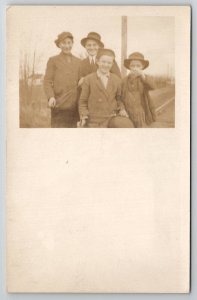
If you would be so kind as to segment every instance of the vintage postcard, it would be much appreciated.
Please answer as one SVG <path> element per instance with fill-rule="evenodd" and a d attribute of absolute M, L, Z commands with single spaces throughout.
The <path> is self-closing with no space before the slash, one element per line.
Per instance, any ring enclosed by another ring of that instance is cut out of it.
<path fill-rule="evenodd" d="M 6 98 L 7 120 L 7 292 L 81 293 L 188 293 L 190 288 L 190 98 L 190 6 L 8 6 L 7 11 L 7 93 Z"/>

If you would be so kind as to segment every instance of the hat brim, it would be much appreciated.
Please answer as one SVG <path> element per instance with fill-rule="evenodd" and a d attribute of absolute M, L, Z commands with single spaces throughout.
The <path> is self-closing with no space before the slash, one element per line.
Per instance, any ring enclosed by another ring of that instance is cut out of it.
<path fill-rule="evenodd" d="M 81 44 L 84 48 L 85 47 L 87 40 L 92 40 L 96 41 L 99 45 L 100 48 L 104 48 L 104 44 L 99 40 L 95 38 L 90 37 L 92 38 L 86 38 L 88 37 L 84 38 L 81 40 Z"/>
<path fill-rule="evenodd" d="M 129 59 L 125 59 L 124 62 L 124 66 L 128 69 L 130 70 L 130 62 L 135 59 Z M 149 61 L 148 60 L 144 60 L 136 59 L 137 60 L 141 61 L 143 64 L 143 69 L 146 69 L 149 65 Z"/>
<path fill-rule="evenodd" d="M 58 48 L 60 48 L 59 45 L 60 42 L 67 38 L 71 38 L 69 39 L 73 40 L 73 37 L 69 36 L 65 36 L 65 38 L 61 39 L 56 39 L 54 42 Z"/>
<path fill-rule="evenodd" d="M 54 42 L 59 49 L 59 43 L 60 43 L 59 39 L 56 39 Z"/>

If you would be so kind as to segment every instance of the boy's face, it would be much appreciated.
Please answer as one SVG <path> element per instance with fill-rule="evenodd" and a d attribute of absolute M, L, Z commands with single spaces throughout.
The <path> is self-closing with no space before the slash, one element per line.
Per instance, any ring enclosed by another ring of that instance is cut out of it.
<path fill-rule="evenodd" d="M 73 46 L 73 40 L 69 38 L 67 38 L 65 39 L 59 43 L 59 46 L 63 53 L 68 54 L 70 54 L 71 51 Z"/>
<path fill-rule="evenodd" d="M 113 64 L 114 58 L 111 56 L 107 55 L 103 55 L 99 58 L 98 58 L 97 62 L 99 70 L 104 74 L 108 73 L 110 71 Z"/>
<path fill-rule="evenodd" d="M 85 45 L 85 47 L 87 51 L 90 56 L 94 56 L 97 55 L 98 50 L 99 48 L 99 44 L 95 41 L 90 39 L 88 40 L 87 41 Z"/>
<path fill-rule="evenodd" d="M 135 72 L 136 71 L 142 70 L 144 66 L 143 65 L 141 61 L 137 60 L 132 60 L 130 63 L 130 70 Z"/>

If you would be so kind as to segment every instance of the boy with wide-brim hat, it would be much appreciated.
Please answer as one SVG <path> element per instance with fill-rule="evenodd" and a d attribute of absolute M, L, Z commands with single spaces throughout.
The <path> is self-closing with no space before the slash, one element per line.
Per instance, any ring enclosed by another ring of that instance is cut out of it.
<path fill-rule="evenodd" d="M 130 70 L 130 65 L 131 61 L 135 61 L 133 60 L 137 61 L 136 60 L 141 62 L 142 64 L 142 69 L 144 69 L 148 67 L 149 65 L 149 61 L 144 59 L 144 55 L 139 52 L 135 52 L 131 54 L 130 54 L 128 58 L 124 60 L 124 66 L 128 69 Z"/>
<path fill-rule="evenodd" d="M 81 45 L 86 49 L 88 56 L 87 58 L 81 61 L 80 71 L 80 75 L 81 79 L 79 83 L 81 85 L 83 82 L 84 77 L 96 71 L 98 67 L 97 65 L 96 58 L 99 49 L 105 48 L 104 47 L 104 43 L 102 42 L 100 34 L 96 32 L 89 32 L 87 36 L 81 40 Z M 115 60 L 111 68 L 110 72 L 115 74 L 120 77 L 121 77 L 120 69 L 119 68 Z"/>
<path fill-rule="evenodd" d="M 69 32 L 63 32 L 58 35 L 56 40 L 54 41 L 57 47 L 61 49 L 61 52 L 57 55 L 49 58 L 46 69 L 44 80 L 44 87 L 46 95 L 48 99 L 48 104 L 51 109 L 51 127 L 76 127 L 79 119 L 78 111 L 77 107 L 78 91 L 79 71 L 80 65 L 80 59 L 74 56 L 71 52 L 73 44 L 73 35 Z"/>
<path fill-rule="evenodd" d="M 143 54 L 139 52 L 135 52 L 130 54 L 128 58 L 124 60 L 124 66 L 130 71 L 129 75 L 124 78 L 122 84 L 122 99 L 124 103 L 127 112 L 129 116 L 135 127 L 148 127 L 154 120 L 154 115 L 152 110 L 150 101 L 149 90 L 154 89 L 154 85 L 149 76 L 145 75 L 144 71 L 149 65 L 149 61 L 145 59 Z"/>
<path fill-rule="evenodd" d="M 103 48 L 98 50 L 97 56 L 97 60 L 98 68 L 96 72 L 90 74 L 85 77 L 84 82 L 82 86 L 82 90 L 79 101 L 80 127 L 86 126 L 92 128 L 98 127 L 102 128 L 113 127 L 113 123 L 115 127 L 133 127 L 133 125 L 129 119 L 127 114 L 124 108 L 124 105 L 121 100 L 121 80 L 117 75 L 110 72 L 112 66 L 115 58 L 115 54 L 113 50 Z M 115 122 L 114 118 L 117 116 L 119 116 Z M 114 120 L 112 123 L 112 119 Z"/>

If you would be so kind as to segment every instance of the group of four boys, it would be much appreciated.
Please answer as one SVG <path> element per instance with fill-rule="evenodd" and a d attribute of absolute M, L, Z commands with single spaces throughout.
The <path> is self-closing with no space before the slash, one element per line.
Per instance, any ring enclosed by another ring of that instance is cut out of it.
<path fill-rule="evenodd" d="M 146 127 L 155 120 L 150 106 L 149 90 L 154 88 L 149 76 L 145 75 L 143 70 L 148 67 L 149 63 L 140 52 L 133 52 L 128 58 L 124 60 L 124 66 L 131 71 L 125 78 L 121 79 L 121 75 L 120 70 L 115 60 L 115 54 L 113 50 L 105 48 L 100 35 L 95 32 L 90 32 L 86 37 L 81 40 L 81 45 L 86 48 L 88 56 L 83 61 L 71 54 L 73 43 L 73 35 L 69 32 L 62 32 L 54 42 L 61 50 L 60 54 L 52 57 L 48 59 L 44 81 L 44 87 L 46 95 L 48 99 L 48 104 L 51 109 L 51 127 L 58 128 L 56 127 L 67 128 L 71 127 L 108 128 L 121 128 Z"/>

